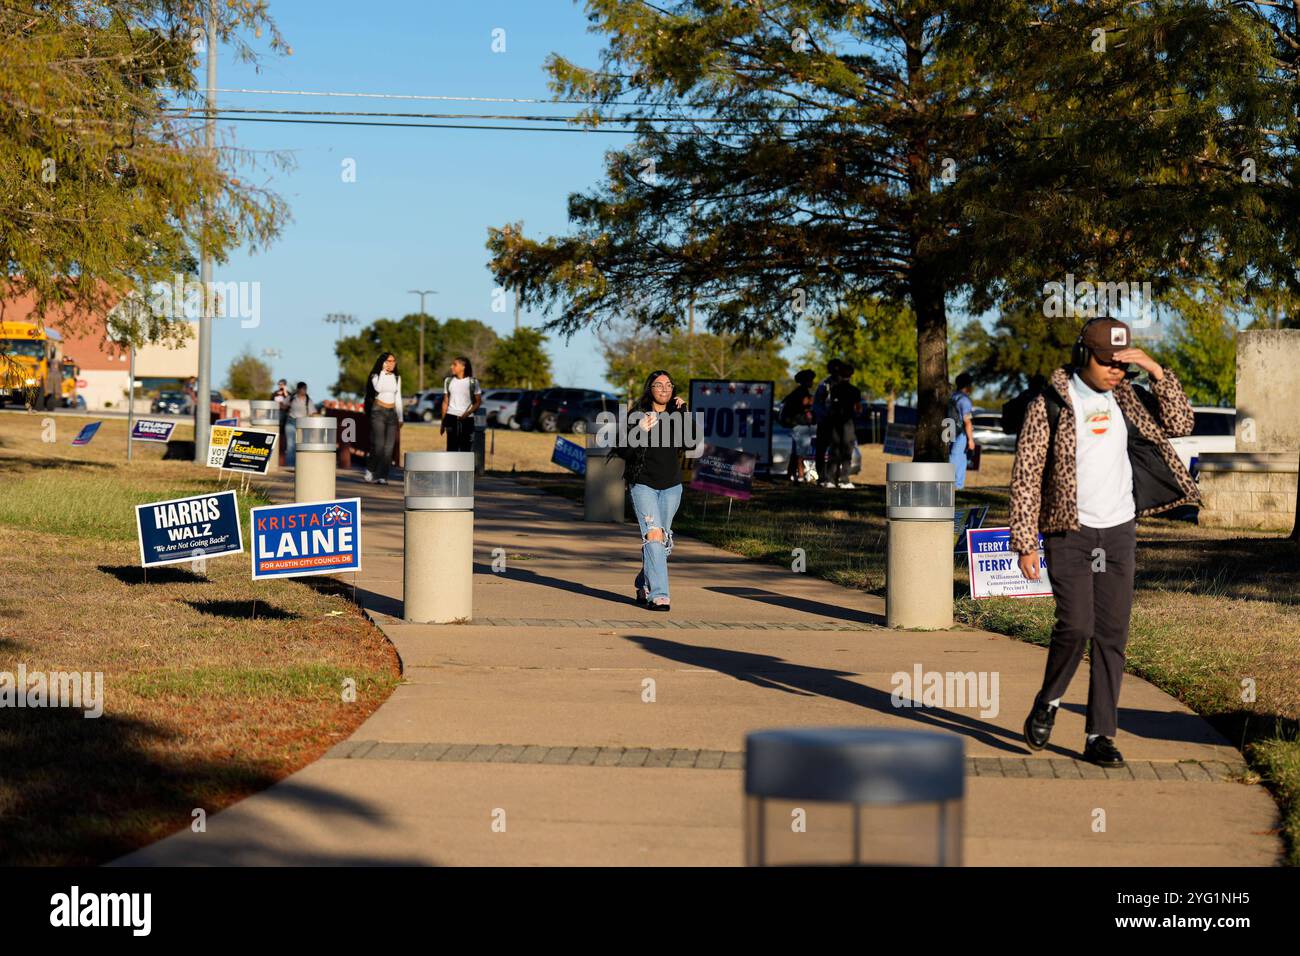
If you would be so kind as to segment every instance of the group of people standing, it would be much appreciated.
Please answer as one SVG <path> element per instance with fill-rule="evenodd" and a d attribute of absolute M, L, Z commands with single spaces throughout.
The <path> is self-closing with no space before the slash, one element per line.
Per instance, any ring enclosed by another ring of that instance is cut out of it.
<path fill-rule="evenodd" d="M 296 456 L 296 433 L 298 420 L 316 414 L 317 410 L 308 393 L 308 385 L 304 382 L 298 382 L 294 390 L 290 392 L 285 379 L 280 379 L 271 397 L 276 402 L 279 409 L 280 425 L 284 435 L 285 461 L 288 466 L 294 465 Z"/>
<path fill-rule="evenodd" d="M 801 370 L 795 377 L 796 387 L 782 402 L 778 421 L 791 430 L 792 445 L 787 475 L 791 481 L 816 482 L 827 488 L 853 489 L 850 476 L 856 439 L 855 420 L 862 408 L 862 393 L 852 382 L 854 368 L 842 359 L 830 359 L 826 378 L 813 389 L 816 373 L 810 369 Z"/>

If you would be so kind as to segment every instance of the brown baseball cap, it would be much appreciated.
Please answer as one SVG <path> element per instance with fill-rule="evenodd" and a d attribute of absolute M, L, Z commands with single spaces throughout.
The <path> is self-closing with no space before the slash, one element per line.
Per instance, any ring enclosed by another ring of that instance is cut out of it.
<path fill-rule="evenodd" d="M 1110 361 L 1118 351 L 1132 347 L 1132 335 L 1129 326 L 1120 320 L 1104 318 L 1089 322 L 1082 333 L 1082 344 L 1104 361 Z"/>

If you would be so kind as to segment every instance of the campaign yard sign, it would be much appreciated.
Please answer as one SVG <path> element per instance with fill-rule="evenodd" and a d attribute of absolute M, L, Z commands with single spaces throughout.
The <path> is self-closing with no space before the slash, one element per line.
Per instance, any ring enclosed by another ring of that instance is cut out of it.
<path fill-rule="evenodd" d="M 767 467 L 771 462 L 774 386 L 772 381 L 732 381 L 691 379 L 689 410 L 703 416 L 702 442 L 715 447 L 731 449 L 755 456 L 757 466 Z"/>
<path fill-rule="evenodd" d="M 713 446 L 706 443 L 703 447 L 703 452 L 693 469 L 693 477 L 690 485 L 692 489 L 713 493 L 745 501 L 751 497 L 756 458 L 753 454 Z"/>
<path fill-rule="evenodd" d="M 893 423 L 889 423 L 886 428 L 886 433 L 882 450 L 885 455 L 896 455 L 911 458 L 914 454 L 915 426 Z"/>
<path fill-rule="evenodd" d="M 144 504 L 135 506 L 142 567 L 185 562 L 243 552 L 236 491 L 230 490 Z"/>
<path fill-rule="evenodd" d="M 216 426 L 237 426 L 239 422 L 239 418 L 224 418 L 226 419 L 221 419 L 211 423 Z"/>
<path fill-rule="evenodd" d="M 236 429 L 232 432 L 221 467 L 226 470 L 249 473 L 266 474 L 271 460 L 272 451 L 278 436 L 274 432 L 253 431 Z"/>
<path fill-rule="evenodd" d="M 221 426 L 213 426 L 210 430 L 210 440 L 208 452 L 207 466 L 221 468 L 224 463 L 226 450 L 235 429 L 231 427 Z"/>
<path fill-rule="evenodd" d="M 134 441 L 168 442 L 176 422 L 157 420 L 148 420 L 143 419 L 135 421 L 130 437 Z"/>
<path fill-rule="evenodd" d="M 252 579 L 324 574 L 361 570 L 361 540 L 360 497 L 321 502 L 266 506 L 252 509 Z"/>
<path fill-rule="evenodd" d="M 75 446 L 83 446 L 89 444 L 99 429 L 101 422 L 95 422 L 85 425 L 73 440 L 71 444 Z"/>
<path fill-rule="evenodd" d="M 995 596 L 1026 597 L 1051 596 L 1051 588 L 1043 548 L 1042 536 L 1039 534 L 1039 553 L 1040 577 L 1038 581 L 1031 581 L 1023 577 L 1018 567 L 1018 555 L 1010 549 L 1010 528 L 981 528 L 967 530 L 971 593 L 972 599 Z"/>
<path fill-rule="evenodd" d="M 559 465 L 580 475 L 585 475 L 586 467 L 586 451 L 585 447 L 562 437 L 557 436 L 552 456 L 551 462 Z"/>

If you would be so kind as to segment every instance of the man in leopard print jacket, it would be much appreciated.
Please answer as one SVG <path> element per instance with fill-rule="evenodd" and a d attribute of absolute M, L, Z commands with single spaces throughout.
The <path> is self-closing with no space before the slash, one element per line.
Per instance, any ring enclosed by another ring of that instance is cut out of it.
<path fill-rule="evenodd" d="M 1012 474 L 1010 509 L 1010 547 L 1018 554 L 1021 573 L 1030 580 L 1039 580 L 1038 532 L 1043 533 L 1046 564 L 1057 607 L 1043 684 L 1024 726 L 1026 742 L 1033 751 L 1046 747 L 1060 701 L 1091 641 L 1090 674 L 1083 759 L 1105 767 L 1123 767 L 1123 758 L 1114 744 L 1133 590 L 1137 518 L 1199 502 L 1198 488 L 1167 439 L 1190 434 L 1195 414 L 1175 375 L 1131 344 L 1131 330 L 1122 322 L 1109 318 L 1089 320 L 1077 342 L 1071 367 L 1055 370 L 1044 393 L 1029 402 L 1018 438 Z M 1147 371 L 1152 383 L 1150 391 L 1129 384 L 1125 373 L 1131 363 Z"/>

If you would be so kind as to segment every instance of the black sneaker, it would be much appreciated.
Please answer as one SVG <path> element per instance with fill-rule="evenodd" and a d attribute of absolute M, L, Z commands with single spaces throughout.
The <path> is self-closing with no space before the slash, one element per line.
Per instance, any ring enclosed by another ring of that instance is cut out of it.
<path fill-rule="evenodd" d="M 1045 748 L 1050 738 L 1054 723 L 1057 708 L 1050 705 L 1045 704 L 1040 706 L 1036 704 L 1026 719 L 1024 726 L 1024 736 L 1027 744 L 1031 750 L 1039 751 Z"/>
<path fill-rule="evenodd" d="M 1121 768 L 1125 766 L 1125 761 L 1111 739 L 1104 736 L 1097 736 L 1086 744 L 1082 756 L 1083 760 L 1104 768 Z"/>

